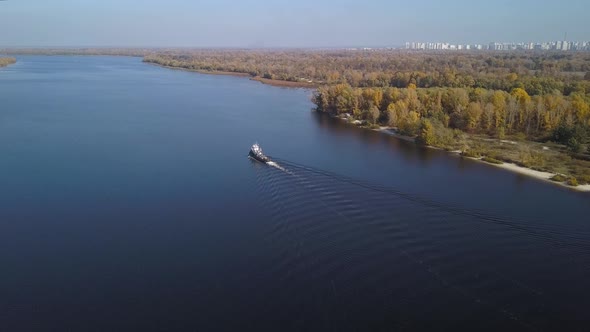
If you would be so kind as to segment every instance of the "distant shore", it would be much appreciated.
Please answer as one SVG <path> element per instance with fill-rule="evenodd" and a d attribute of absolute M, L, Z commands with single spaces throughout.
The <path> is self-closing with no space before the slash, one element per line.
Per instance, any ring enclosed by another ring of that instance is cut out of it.
<path fill-rule="evenodd" d="M 470 157 L 462 156 L 460 151 L 448 151 L 450 154 L 459 156 L 463 158 L 466 158 L 509 171 L 531 177 L 544 182 L 549 183 L 570 189 L 582 192 L 590 192 L 590 184 L 574 186 L 570 186 L 565 182 L 557 182 L 550 179 L 559 174 L 535 170 L 512 163 L 507 163 L 505 162 L 498 164 L 487 162 L 480 157 Z M 349 121 L 345 118 L 336 116 L 332 116 L 335 118 L 347 122 L 360 128 L 373 130 L 394 137 L 398 139 L 417 144 L 416 139 L 413 137 L 403 135 L 396 131 L 396 129 L 391 127 L 387 127 L 369 128 L 364 126 L 358 121 Z M 440 150 L 444 150 L 437 147 L 429 146 L 427 147 Z"/>
<path fill-rule="evenodd" d="M 10 57 L 0 57 L 0 68 L 3 67 L 5 67 L 13 64 L 17 62 L 16 58 Z"/>
<path fill-rule="evenodd" d="M 257 76 L 256 77 L 252 77 L 251 80 L 257 81 L 262 83 L 265 84 L 280 87 L 303 88 L 317 88 L 318 86 L 317 84 L 309 82 L 302 82 L 288 81 L 272 79 L 268 79 Z"/>
<path fill-rule="evenodd" d="M 234 76 L 239 77 L 250 78 L 250 80 L 257 81 L 264 84 L 278 87 L 301 88 L 316 88 L 319 86 L 313 83 L 307 82 L 302 82 L 286 81 L 273 79 L 269 79 L 258 76 L 253 76 L 247 73 L 234 72 L 224 71 L 212 71 L 196 69 L 191 69 L 179 67 L 170 66 L 162 65 L 157 63 L 151 62 L 145 62 L 145 63 L 168 69 L 184 71 L 193 72 L 210 75 L 219 75 Z"/>

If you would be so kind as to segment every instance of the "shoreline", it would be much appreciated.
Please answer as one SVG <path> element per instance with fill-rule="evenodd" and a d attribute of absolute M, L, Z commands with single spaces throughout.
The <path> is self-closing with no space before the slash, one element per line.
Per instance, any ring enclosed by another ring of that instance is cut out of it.
<path fill-rule="evenodd" d="M 306 88 L 311 89 L 316 88 L 320 85 L 318 85 L 314 83 L 304 82 L 286 81 L 273 79 L 269 79 L 263 78 L 259 76 L 255 76 L 255 77 L 250 78 L 251 80 L 260 82 L 260 83 L 278 87 L 299 88 Z"/>
<path fill-rule="evenodd" d="M 487 162 L 480 158 L 467 157 L 461 156 L 482 163 L 509 171 L 515 173 L 531 177 L 538 180 L 555 185 L 569 189 L 581 192 L 590 192 L 590 184 L 574 186 L 570 186 L 565 182 L 559 182 L 551 180 L 551 178 L 558 174 L 549 172 L 539 171 L 525 167 L 517 165 L 513 163 L 508 163 L 504 162 L 501 164 L 496 164 Z M 457 152 L 457 155 L 460 155 L 460 152 Z"/>
<path fill-rule="evenodd" d="M 174 70 L 190 72 L 194 72 L 209 75 L 222 75 L 226 76 L 247 77 L 251 77 L 251 75 L 245 73 L 241 73 L 221 71 L 210 71 L 194 69 L 190 69 L 186 68 L 170 66 L 163 65 L 156 63 L 143 61 L 143 63 L 167 69 Z"/>
<path fill-rule="evenodd" d="M 306 88 L 310 89 L 319 87 L 316 83 L 302 82 L 287 81 L 272 79 L 268 79 L 258 76 L 253 76 L 247 73 L 236 72 L 220 71 L 212 71 L 197 69 L 191 69 L 179 67 L 170 66 L 162 65 L 157 63 L 151 62 L 143 62 L 145 63 L 156 66 L 168 69 L 184 71 L 190 72 L 194 72 L 207 75 L 216 75 L 231 76 L 248 78 L 253 81 L 256 81 L 268 85 L 277 87 L 296 88 Z"/>
<path fill-rule="evenodd" d="M 565 182 L 560 182 L 552 181 L 551 178 L 557 174 L 547 172 L 539 171 L 509 163 L 498 164 L 488 163 L 480 159 L 476 158 L 469 158 L 471 159 L 485 163 L 489 165 L 495 166 L 509 171 L 528 176 L 540 180 L 564 187 L 581 192 L 590 192 L 590 184 L 574 186 L 567 185 Z"/>
<path fill-rule="evenodd" d="M 0 68 L 4 68 L 15 64 L 17 63 L 17 59 L 13 57 L 0 57 Z"/>
<path fill-rule="evenodd" d="M 449 154 L 465 158 L 485 164 L 490 166 L 494 166 L 501 169 L 533 178 L 543 182 L 555 185 L 580 192 L 590 192 L 590 184 L 574 186 L 571 186 L 564 182 L 557 182 L 550 179 L 554 176 L 559 174 L 555 173 L 534 170 L 529 168 L 510 163 L 503 162 L 502 164 L 495 164 L 484 161 L 483 158 L 477 158 L 462 156 L 460 151 L 448 151 L 435 146 L 426 146 L 426 147 L 443 151 L 445 151 Z M 394 128 L 388 127 L 381 127 L 373 129 L 361 126 L 358 122 L 351 122 L 345 118 L 337 116 L 331 116 L 334 118 L 344 121 L 361 129 L 367 129 L 381 133 L 408 142 L 413 143 L 417 145 L 415 138 L 399 134 Z"/>

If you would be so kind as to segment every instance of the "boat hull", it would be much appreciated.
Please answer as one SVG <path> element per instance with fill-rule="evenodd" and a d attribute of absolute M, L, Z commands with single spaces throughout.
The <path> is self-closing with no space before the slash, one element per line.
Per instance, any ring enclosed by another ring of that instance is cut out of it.
<path fill-rule="evenodd" d="M 263 155 L 258 155 L 251 151 L 250 151 L 248 156 L 253 159 L 263 163 L 266 163 L 270 161 L 271 160 L 267 157 Z"/>

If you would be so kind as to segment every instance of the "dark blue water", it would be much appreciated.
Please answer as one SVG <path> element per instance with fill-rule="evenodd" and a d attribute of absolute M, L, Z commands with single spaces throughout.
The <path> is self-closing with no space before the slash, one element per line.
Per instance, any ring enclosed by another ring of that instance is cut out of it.
<path fill-rule="evenodd" d="M 300 331 L 490 330 L 586 330 L 590 319 L 590 196 L 429 149 L 423 149 L 376 132 L 357 129 L 311 112 L 310 90 L 281 89 L 240 78 L 174 71 L 147 65 L 137 58 L 20 56 L 17 64 L 0 70 L 0 318 L 0 331 L 208 331 L 247 330 Z M 245 157 L 250 145 L 256 140 L 285 170 L 254 163 Z"/>

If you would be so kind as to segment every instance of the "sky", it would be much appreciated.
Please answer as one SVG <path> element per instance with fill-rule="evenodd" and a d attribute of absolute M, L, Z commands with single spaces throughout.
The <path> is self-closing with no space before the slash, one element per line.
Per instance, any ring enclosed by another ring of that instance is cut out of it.
<path fill-rule="evenodd" d="M 404 0 L 203 0 L 0 0 L 0 47 L 82 47 L 99 46 L 122 47 L 245 47 L 252 48 L 293 47 L 384 47 L 401 45 L 407 41 L 425 41 L 463 43 L 478 43 L 522 41 L 545 41 L 562 40 L 567 31 L 568 40 L 585 41 L 590 39 L 590 0 Z"/>

